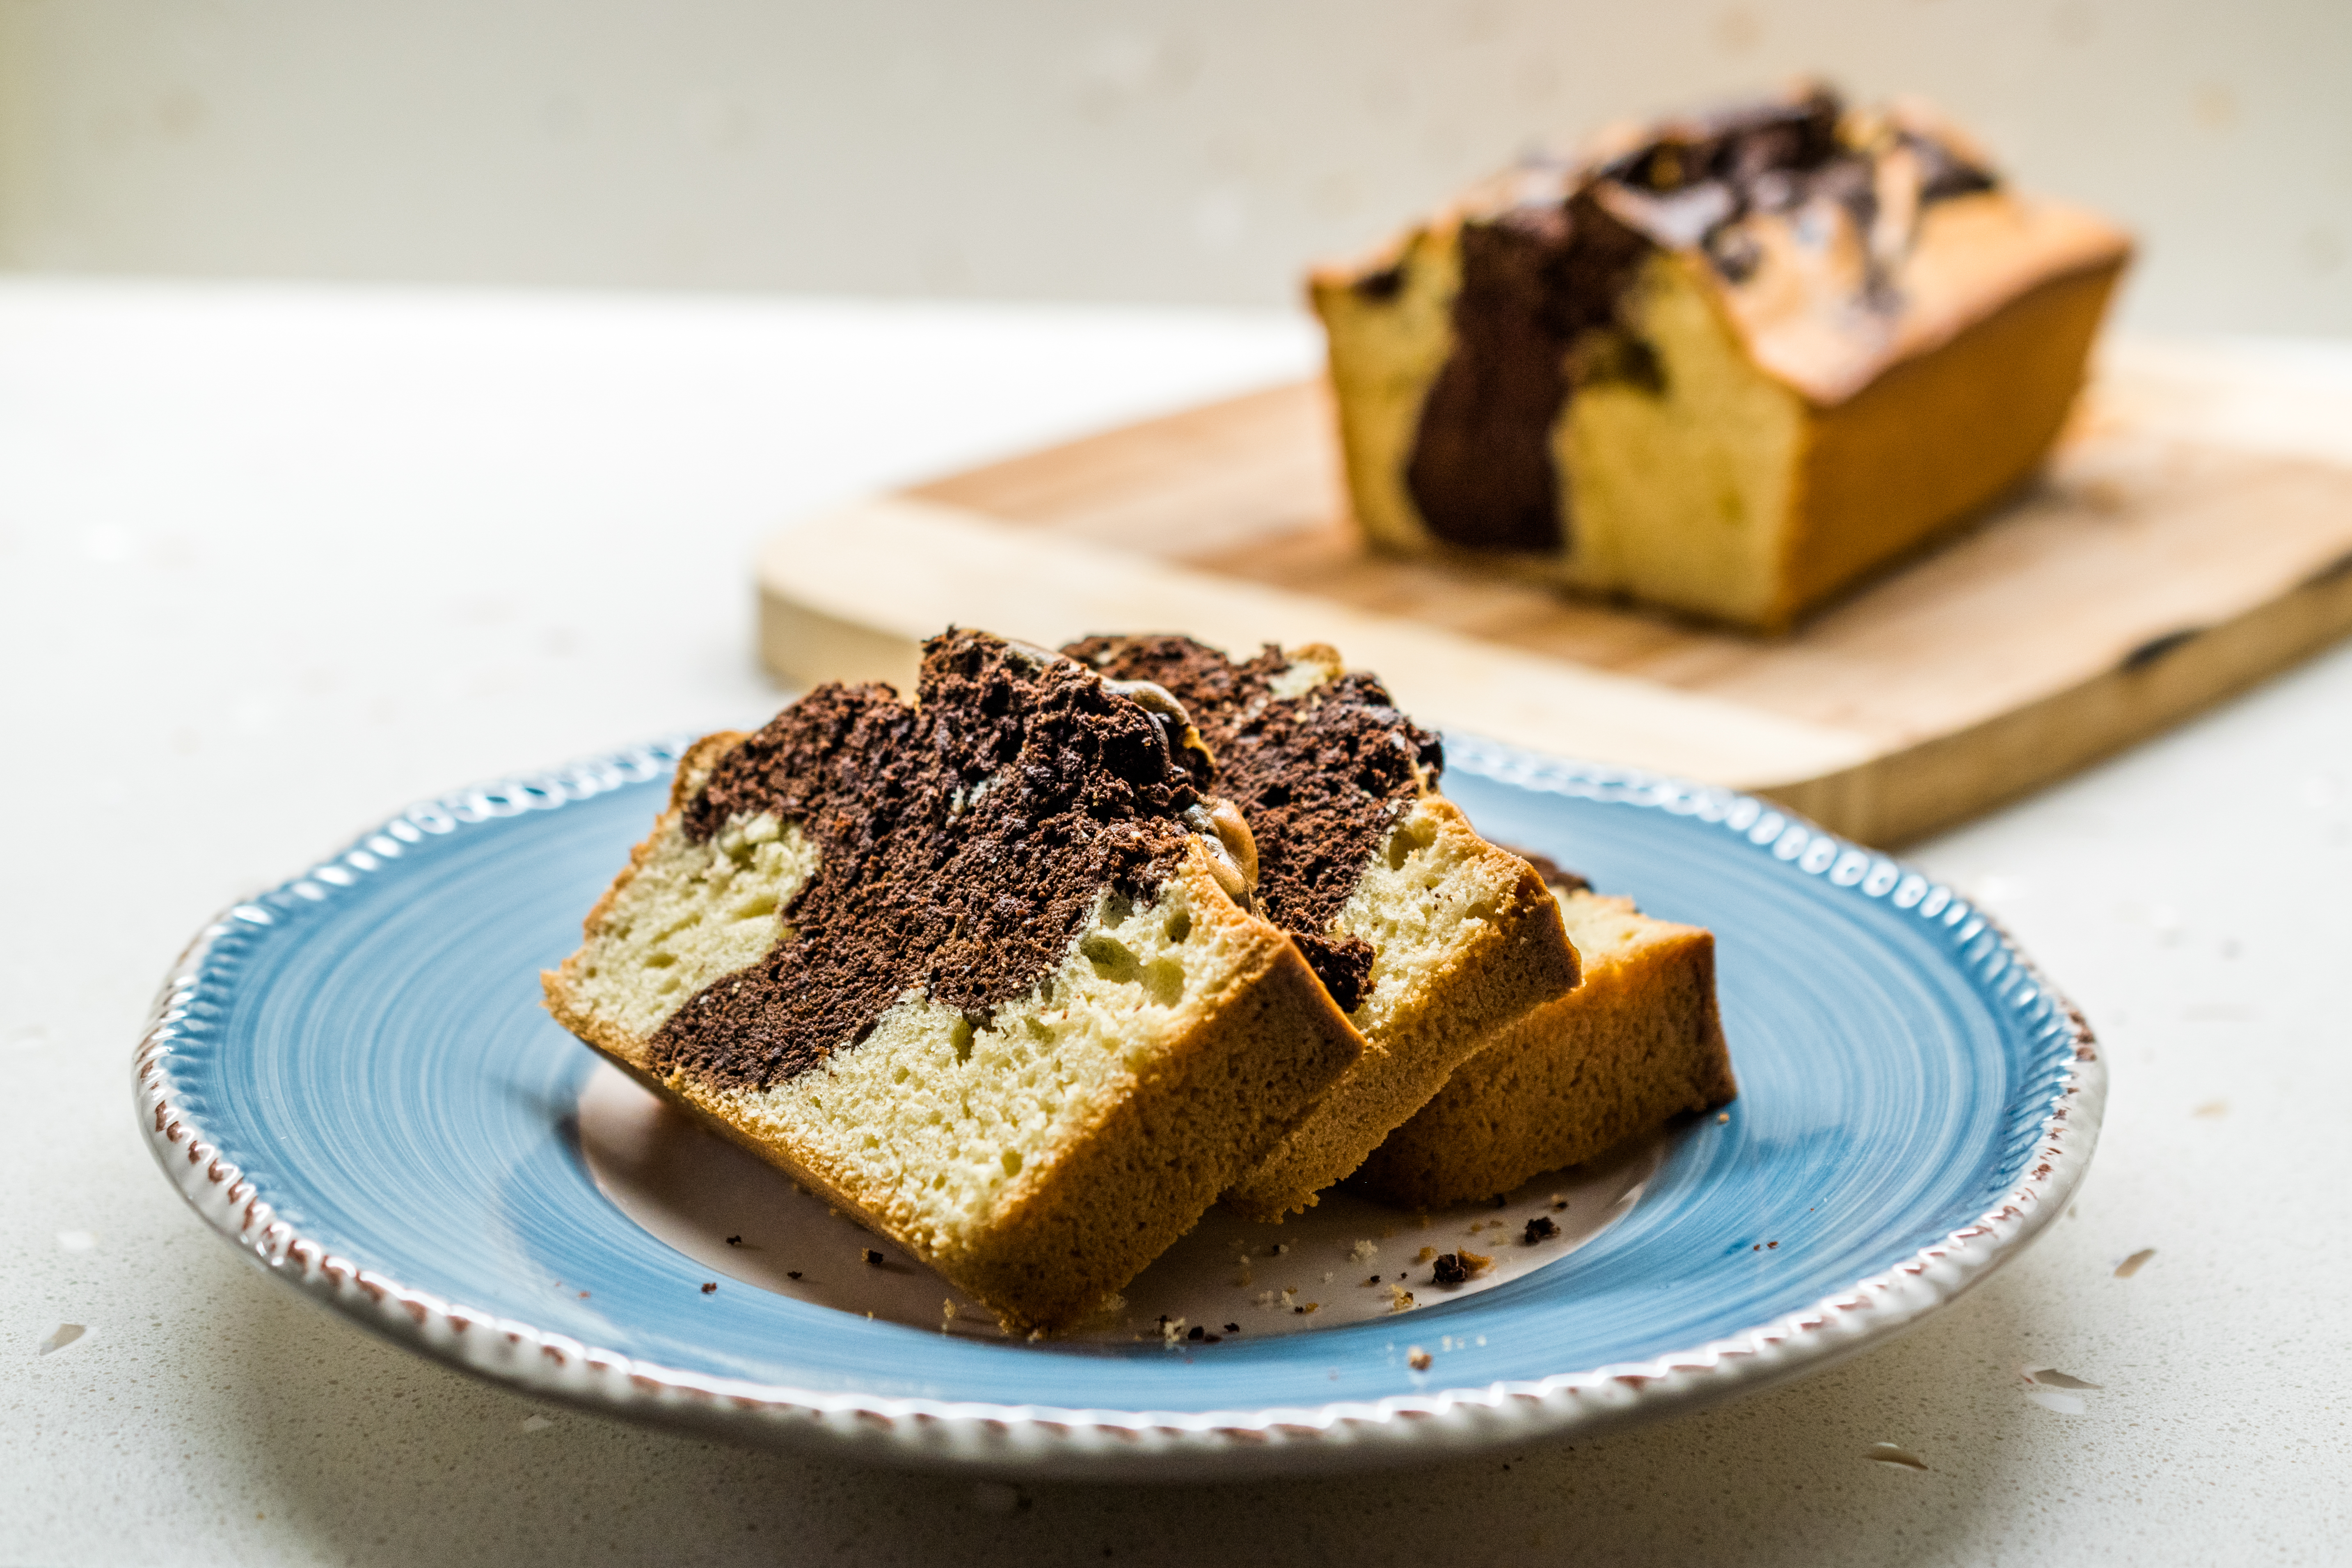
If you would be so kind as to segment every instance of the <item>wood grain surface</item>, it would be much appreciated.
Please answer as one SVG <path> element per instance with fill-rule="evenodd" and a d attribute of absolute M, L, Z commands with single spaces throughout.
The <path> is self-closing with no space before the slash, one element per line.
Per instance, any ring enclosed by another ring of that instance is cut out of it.
<path fill-rule="evenodd" d="M 1765 793 L 1853 837 L 1890 846 L 1954 823 L 2084 765 L 2300 658 L 2352 628 L 2352 410 L 2185 349 L 2128 344 L 2112 352 L 2043 476 L 1933 551 L 1861 587 L 1787 637 L 1765 640 L 1560 593 L 1468 564 L 1370 552 L 1347 521 L 1325 390 L 1318 383 L 1279 387 L 997 463 L 804 521 L 774 540 L 761 559 L 763 658 L 788 682 L 911 676 L 914 642 L 952 620 L 1048 642 L 1098 630 L 1184 630 L 1234 648 L 1267 640 L 1328 640 L 1424 718 L 1538 748 L 1668 771 Z"/>

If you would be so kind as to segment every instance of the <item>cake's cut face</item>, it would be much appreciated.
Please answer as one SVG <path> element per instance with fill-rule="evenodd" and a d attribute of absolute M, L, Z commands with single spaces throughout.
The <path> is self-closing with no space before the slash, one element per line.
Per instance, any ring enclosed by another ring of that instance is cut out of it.
<path fill-rule="evenodd" d="M 1539 877 L 1521 859 L 1486 842 L 1434 788 L 1444 760 L 1437 739 L 1398 711 L 1374 677 L 1345 671 L 1336 652 L 1320 645 L 1288 652 L 1272 647 L 1243 662 L 1184 637 L 1092 637 L 1066 651 L 1109 676 L 1154 681 L 1181 700 L 1218 762 L 1218 790 L 1238 806 L 1255 839 L 1263 910 L 1292 936 L 1366 1041 L 1364 1056 L 1314 1110 L 1225 1195 L 1229 1207 L 1267 1220 L 1311 1205 L 1317 1193 L 1352 1172 L 1388 1131 L 1414 1112 L 1490 1032 L 1576 984 L 1578 962 Z"/>
<path fill-rule="evenodd" d="M 1536 1175 L 1585 1163 L 1682 1113 L 1715 1110 L 1738 1093 L 1716 998 L 1713 935 L 1705 930 L 1647 918 L 1628 899 L 1603 896 L 1539 857 L 1530 857 L 1547 875 L 1582 961 L 1583 977 L 1575 991 L 1517 1019 L 1457 1069 L 1436 1097 L 1389 1137 L 1364 1164 L 1355 1184 L 1371 1194 L 1405 1207 L 1433 1208 L 1509 1192 Z"/>
<path fill-rule="evenodd" d="M 1202 796 L 1213 764 L 1164 694 L 1123 692 L 1069 659 L 968 632 L 929 644 L 918 704 L 880 687 L 820 687 L 755 734 L 711 736 L 684 759 L 669 810 L 588 921 L 584 947 L 547 980 L 551 1008 L 569 1028 L 740 1141 L 828 1192 L 1019 1325 L 1062 1325 L 1091 1310 L 1166 1247 L 1311 1103 L 1362 1047 L 1281 931 L 1245 910 L 1247 839 Z"/>
<path fill-rule="evenodd" d="M 2010 488 L 2039 460 L 2063 421 L 2128 241 L 2093 215 L 2009 191 L 1964 137 L 1916 105 L 1854 113 L 1818 88 L 1696 120 L 1615 132 L 1591 158 L 1528 163 L 1486 184 L 1363 265 L 1318 272 L 1310 291 L 1327 329 L 1357 519 L 1374 541 L 1394 548 L 1474 551 L 1584 589 L 1624 594 L 1717 618 L 1770 628 Z"/>

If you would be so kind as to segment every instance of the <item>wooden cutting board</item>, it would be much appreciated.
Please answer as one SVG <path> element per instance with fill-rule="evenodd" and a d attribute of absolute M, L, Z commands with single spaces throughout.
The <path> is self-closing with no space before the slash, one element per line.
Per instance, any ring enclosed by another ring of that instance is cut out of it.
<path fill-rule="evenodd" d="M 804 519 L 771 541 L 759 560 L 763 660 L 787 684 L 876 678 L 910 688 L 918 642 L 954 622 L 1052 646 L 1093 631 L 1183 630 L 1230 649 L 1321 640 L 1384 679 L 1405 708 L 1427 721 L 1550 752 L 1682 774 L 1769 795 L 1853 838 L 1891 846 L 1959 821 L 2133 742 L 2326 645 L 2352 626 L 2352 395 L 2229 353 L 2137 343 L 2111 351 L 2043 479 L 1943 548 L 1866 585 L 1785 638 L 1760 640 L 1447 566 L 1368 552 L 1347 521 L 1326 391 L 1318 383 L 1294 384 L 1150 421 Z"/>

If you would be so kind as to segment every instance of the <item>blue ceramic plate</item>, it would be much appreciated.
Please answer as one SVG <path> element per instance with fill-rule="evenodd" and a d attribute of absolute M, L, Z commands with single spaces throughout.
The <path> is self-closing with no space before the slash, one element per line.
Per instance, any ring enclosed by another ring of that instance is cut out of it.
<path fill-rule="evenodd" d="M 1166 1350 L 1159 1339 L 1024 1343 L 890 1321 L 756 1288 L 700 1291 L 713 1272 L 608 1196 L 583 1148 L 579 1115 L 596 1060 L 541 1011 L 538 974 L 576 944 L 582 917 L 658 810 L 676 749 L 660 746 L 415 807 L 308 875 L 229 911 L 200 935 L 170 981 L 137 1059 L 142 1113 L 160 1160 L 206 1218 L 273 1274 L 402 1343 L 483 1375 L 610 1413 L 895 1461 L 1053 1474 L 1258 1472 L 1379 1463 L 1647 1419 L 1817 1367 L 1903 1329 L 1988 1274 L 2062 1210 L 2092 1151 L 2105 1074 L 2084 1025 L 1979 911 L 1916 873 L 1744 795 L 1454 739 L 1447 790 L 1490 837 L 1551 855 L 1656 914 L 1717 932 L 1723 1012 L 1742 1091 L 1727 1121 L 1707 1118 L 1676 1134 L 1611 1222 L 1579 1247 L 1479 1293 L 1328 1328 Z"/>

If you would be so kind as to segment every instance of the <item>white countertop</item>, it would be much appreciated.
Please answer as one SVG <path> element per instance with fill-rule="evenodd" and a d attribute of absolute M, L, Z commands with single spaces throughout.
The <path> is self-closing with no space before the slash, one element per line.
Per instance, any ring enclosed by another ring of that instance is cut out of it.
<path fill-rule="evenodd" d="M 1297 320 L 1194 312 L 0 283 L 0 787 L 13 835 L 0 972 L 0 1563 L 1066 1562 L 2114 1563 L 2333 1560 L 2352 1524 L 2352 1403 L 2341 1367 L 2352 1279 L 2352 1030 L 2343 1001 L 2352 925 L 2352 648 L 2340 649 L 2168 737 L 1913 854 L 1998 911 L 2101 1031 L 2114 1071 L 2106 1133 L 2074 1211 L 2007 1272 L 1896 1343 L 1785 1389 L 1620 1436 L 1391 1475 L 1197 1488 L 994 1488 L 735 1449 L 541 1405 L 384 1346 L 262 1277 L 200 1223 L 157 1172 L 132 1121 L 129 1057 L 153 988 L 182 943 L 215 909 L 417 796 L 662 732 L 762 717 L 778 700 L 751 664 L 750 551 L 782 516 L 870 488 L 1302 372 L 1316 345 Z M 2248 346 L 2339 386 L 2352 377 L 2352 345 Z M 2050 1365 L 2102 1386 L 2066 1398 L 2028 1390 L 2020 1368 Z M 1879 1441 L 1917 1452 L 1924 1474 L 1864 1458 Z M 61 1322 L 88 1332 L 40 1354 Z"/>

